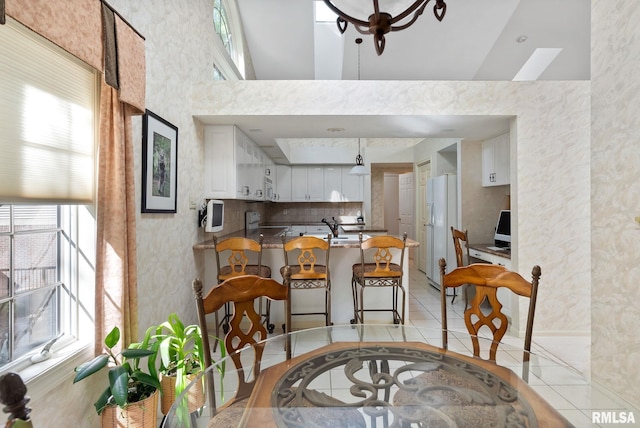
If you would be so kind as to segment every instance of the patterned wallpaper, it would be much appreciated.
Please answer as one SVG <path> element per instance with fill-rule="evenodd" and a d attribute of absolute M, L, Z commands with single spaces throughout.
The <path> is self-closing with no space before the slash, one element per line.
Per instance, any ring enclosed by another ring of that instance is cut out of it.
<path fill-rule="evenodd" d="M 640 134 L 640 78 L 638 73 L 640 53 L 637 24 L 640 20 L 640 3 L 636 0 L 616 1 L 614 9 L 602 1 L 592 1 L 592 70 L 591 196 L 590 206 L 592 231 L 591 248 L 592 277 L 591 281 L 592 323 L 592 378 L 602 381 L 610 388 L 622 395 L 631 403 L 640 404 L 640 370 L 637 365 L 640 352 L 640 311 L 637 303 L 640 299 L 640 225 L 633 221 L 640 213 L 640 146 L 637 139 Z M 572 263 L 586 263 L 581 260 L 571 260 Z"/>

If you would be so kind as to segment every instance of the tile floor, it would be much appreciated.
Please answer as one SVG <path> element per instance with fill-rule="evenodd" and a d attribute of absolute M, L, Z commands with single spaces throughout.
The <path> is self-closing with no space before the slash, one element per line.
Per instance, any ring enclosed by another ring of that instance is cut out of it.
<path fill-rule="evenodd" d="M 584 349 L 589 346 L 589 337 L 544 337 L 536 336 L 534 328 L 532 351 L 543 358 L 549 358 L 573 369 L 554 372 L 554 368 L 544 367 L 537 371 L 533 369 L 529 384 L 572 423 L 577 427 L 606 427 L 611 425 L 592 423 L 592 411 L 623 412 L 632 412 L 638 423 L 626 426 L 640 426 L 640 410 L 609 391 L 589 382 L 589 361 L 584 357 L 588 352 L 580 354 L 572 353 L 573 349 Z M 409 284 L 410 296 L 409 311 L 410 325 L 420 327 L 420 331 L 437 337 L 411 338 L 406 340 L 423 340 L 427 342 L 439 344 L 440 314 L 440 293 L 428 284 L 425 274 L 411 267 Z M 463 319 L 464 302 L 459 298 L 452 304 L 449 297 L 448 305 L 449 329 L 457 331 L 466 331 Z M 310 351 L 326 343 L 326 337 L 315 337 L 311 334 L 293 343 L 294 356 Z M 521 366 L 521 354 L 499 350 L 497 360 L 498 364 L 508 367 L 518 373 Z M 276 340 L 265 351 L 264 359 L 279 360 L 283 359 L 283 343 Z M 467 355 L 473 355 L 470 343 L 452 340 L 448 349 Z M 513 345 L 511 349 L 522 349 L 524 339 L 508 335 L 502 340 L 509 345 Z M 329 388 L 341 388 L 337 381 L 323 387 Z M 402 340 L 399 336 L 381 340 Z"/>

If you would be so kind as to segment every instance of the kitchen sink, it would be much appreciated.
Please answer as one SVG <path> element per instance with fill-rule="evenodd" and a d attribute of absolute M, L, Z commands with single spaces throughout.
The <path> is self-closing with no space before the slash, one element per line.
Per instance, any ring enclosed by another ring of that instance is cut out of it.
<path fill-rule="evenodd" d="M 295 237 L 300 236 L 311 236 L 323 239 L 326 239 L 329 232 L 328 227 L 326 232 L 318 233 L 318 226 L 292 226 L 277 234 L 277 236 Z M 344 233 L 341 227 L 339 237 L 332 237 L 332 242 L 350 243 L 359 242 L 358 233 Z M 363 240 L 370 238 L 370 235 L 363 235 Z M 311 232 L 307 229 L 310 229 L 314 232 Z"/>
<path fill-rule="evenodd" d="M 348 243 L 359 242 L 359 234 L 343 234 L 336 237 L 331 238 L 332 242 Z M 312 236 L 317 237 L 323 239 L 327 239 L 327 234 L 307 234 L 304 236 Z M 363 234 L 363 240 L 370 238 L 370 235 Z"/>

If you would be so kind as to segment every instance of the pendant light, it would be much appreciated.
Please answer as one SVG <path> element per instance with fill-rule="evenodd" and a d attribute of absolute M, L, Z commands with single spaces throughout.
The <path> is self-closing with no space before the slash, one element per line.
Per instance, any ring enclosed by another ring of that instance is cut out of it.
<path fill-rule="evenodd" d="M 352 167 L 352 168 L 349 173 L 351 175 L 359 175 L 357 176 L 369 175 L 369 173 L 364 164 L 363 158 L 360 153 L 360 138 L 358 138 L 358 154 L 356 157 L 356 165 Z"/>
<path fill-rule="evenodd" d="M 354 167 L 353 166 L 349 173 L 351 175 L 356 175 L 360 176 L 369 175 L 368 169 L 364 166 L 364 161 L 360 151 L 361 147 L 361 140 L 362 139 L 358 138 L 358 154 L 356 157 L 356 163 Z M 358 46 L 358 82 L 360 79 L 360 46 L 362 42 L 362 38 L 357 38 L 355 41 Z"/>

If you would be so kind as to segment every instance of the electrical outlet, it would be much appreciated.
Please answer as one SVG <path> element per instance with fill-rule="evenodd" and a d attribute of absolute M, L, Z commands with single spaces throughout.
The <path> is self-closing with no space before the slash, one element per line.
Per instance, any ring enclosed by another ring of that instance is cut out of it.
<path fill-rule="evenodd" d="M 197 197 L 190 195 L 189 198 L 189 209 L 195 210 L 196 209 L 198 204 Z"/>
<path fill-rule="evenodd" d="M 288 214 L 288 210 L 287 209 L 283 209 L 283 215 L 287 215 Z"/>
<path fill-rule="evenodd" d="M 344 215 L 345 211 L 344 208 L 341 207 L 339 210 L 339 214 L 342 215 Z"/>

